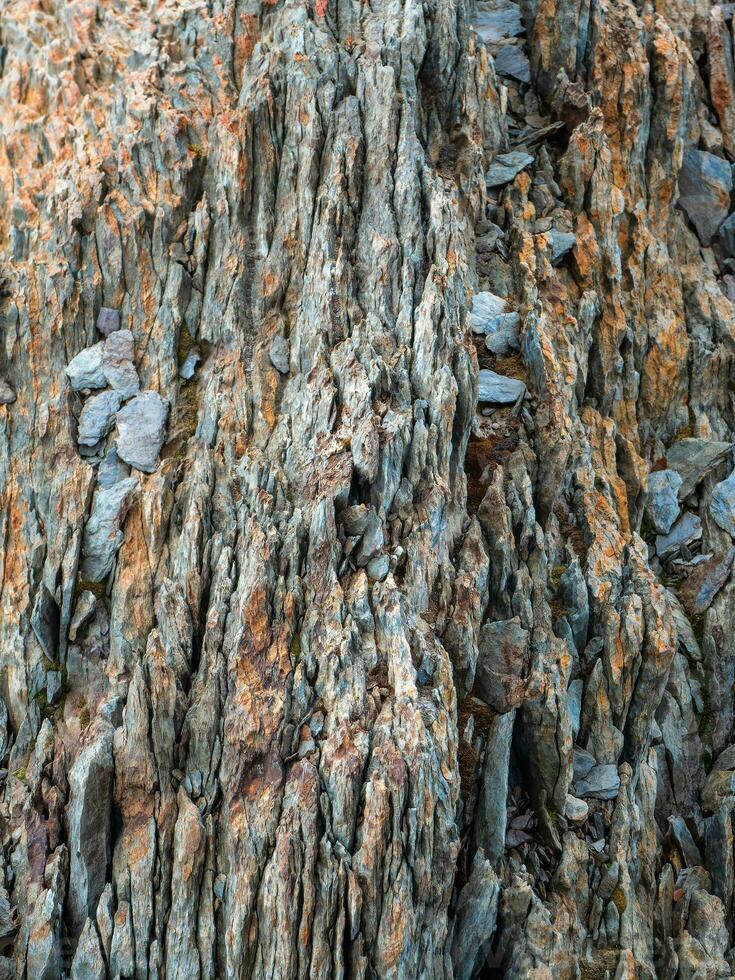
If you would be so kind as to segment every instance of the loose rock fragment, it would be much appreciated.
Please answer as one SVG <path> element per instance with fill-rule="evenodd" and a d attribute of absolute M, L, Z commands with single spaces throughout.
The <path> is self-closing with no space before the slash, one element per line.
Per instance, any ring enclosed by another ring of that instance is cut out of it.
<path fill-rule="evenodd" d="M 0 376 L 0 405 L 6 405 L 14 403 L 17 397 L 15 392 L 7 380 Z"/>
<path fill-rule="evenodd" d="M 71 384 L 73 390 L 94 389 L 107 387 L 107 380 L 103 366 L 104 342 L 100 342 L 79 352 L 66 367 L 65 372 Z"/>
<path fill-rule="evenodd" d="M 272 342 L 269 349 L 269 357 L 272 364 L 280 373 L 285 375 L 290 373 L 290 346 L 288 340 L 281 336 L 277 336 Z"/>
<path fill-rule="evenodd" d="M 696 565 L 685 582 L 680 593 L 681 600 L 686 610 L 692 615 L 697 615 L 705 611 L 711 604 L 715 596 L 723 586 L 729 576 L 731 567 L 735 558 L 735 547 L 731 547 L 725 555 L 715 556 Z"/>
<path fill-rule="evenodd" d="M 154 471 L 158 464 L 158 458 L 165 436 L 165 427 L 169 403 L 154 391 L 144 391 L 127 403 L 117 414 L 117 424 L 118 432 L 116 446 L 118 456 L 137 470 L 150 473 Z"/>
<path fill-rule="evenodd" d="M 620 786 L 620 780 L 616 766 L 611 764 L 594 766 L 584 778 L 575 784 L 575 795 L 582 798 L 587 797 L 605 800 L 613 799 L 617 796 Z"/>
<path fill-rule="evenodd" d="M 90 397 L 85 403 L 79 420 L 78 433 L 78 442 L 80 446 L 93 447 L 110 432 L 115 423 L 115 416 L 123 400 L 119 392 L 106 390 Z"/>
<path fill-rule="evenodd" d="M 500 47 L 494 57 L 495 68 L 498 73 L 518 80 L 527 84 L 530 80 L 530 65 L 527 57 L 518 45 L 505 44 Z"/>
<path fill-rule="evenodd" d="M 679 177 L 679 204 L 695 226 L 702 244 L 709 245 L 728 213 L 730 205 L 730 193 L 732 189 L 732 175 L 729 163 L 711 153 L 691 148 L 685 152 Z"/>
<path fill-rule="evenodd" d="M 735 538 L 735 469 L 729 477 L 715 486 L 713 490 L 710 505 L 710 510 L 715 523 Z"/>
<path fill-rule="evenodd" d="M 670 558 L 679 552 L 683 546 L 688 546 L 700 540 L 702 535 L 702 527 L 700 518 L 687 510 L 675 524 L 667 535 L 658 535 L 655 542 L 656 553 L 662 558 Z"/>
<path fill-rule="evenodd" d="M 587 820 L 589 813 L 589 807 L 586 802 L 571 795 L 567 795 L 564 814 L 569 822 L 575 824 L 582 824 Z"/>
<path fill-rule="evenodd" d="M 106 337 L 120 329 L 120 314 L 119 310 L 102 307 L 100 310 L 97 319 L 97 330 Z"/>
<path fill-rule="evenodd" d="M 520 380 L 503 376 L 489 369 L 481 369 L 478 375 L 478 401 L 499 404 L 509 404 L 517 402 L 525 393 L 525 384 Z"/>
<path fill-rule="evenodd" d="M 653 527 L 658 534 L 664 535 L 668 534 L 679 515 L 680 511 L 678 500 L 678 492 L 682 484 L 682 477 L 673 470 L 662 470 L 651 473 L 649 477 L 649 494 L 646 506 L 646 514 Z"/>
<path fill-rule="evenodd" d="M 139 487 L 138 480 L 132 477 L 121 481 L 106 489 L 99 487 L 95 490 L 91 514 L 85 527 L 82 548 L 81 575 L 87 580 L 93 582 L 103 581 L 109 574 L 113 567 L 115 558 L 124 538 L 121 528 L 130 505 Z"/>
<path fill-rule="evenodd" d="M 486 44 L 494 44 L 506 38 L 516 36 L 524 32 L 521 20 L 521 10 L 519 5 L 509 0 L 481 0 L 476 5 L 472 24 L 477 32 Z"/>
<path fill-rule="evenodd" d="M 492 188 L 502 186 L 512 181 L 516 175 L 528 167 L 534 160 L 534 156 L 522 151 L 513 151 L 501 154 L 496 157 L 486 173 L 486 184 L 488 188 Z"/>
<path fill-rule="evenodd" d="M 551 259 L 552 265 L 558 265 L 574 246 L 576 242 L 576 236 L 572 233 L 563 232 L 552 229 L 549 235 L 551 242 Z"/>
<path fill-rule="evenodd" d="M 680 500 L 685 500 L 693 491 L 706 474 L 715 466 L 727 458 L 734 446 L 728 442 L 720 442 L 697 438 L 683 438 L 675 442 L 667 452 L 666 459 L 668 468 L 676 471 L 682 479 L 678 494 Z"/>

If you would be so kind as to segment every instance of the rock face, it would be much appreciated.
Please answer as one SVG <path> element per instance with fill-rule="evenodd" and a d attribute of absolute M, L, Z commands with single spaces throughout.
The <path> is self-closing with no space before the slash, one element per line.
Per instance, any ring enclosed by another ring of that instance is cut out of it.
<path fill-rule="evenodd" d="M 733 976 L 735 969 L 735 694 L 733 487 L 735 332 L 732 197 L 735 108 L 731 9 L 708 4 L 552 3 L 493 0 L 213 3 L 6 0 L 0 21 L 0 978 L 319 980 Z"/>

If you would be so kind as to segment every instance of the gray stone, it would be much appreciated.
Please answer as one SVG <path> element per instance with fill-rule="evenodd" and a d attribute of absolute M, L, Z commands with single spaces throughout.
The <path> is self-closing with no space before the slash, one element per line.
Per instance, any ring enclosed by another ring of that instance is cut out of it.
<path fill-rule="evenodd" d="M 666 453 L 667 467 L 676 471 L 683 480 L 678 493 L 679 500 L 685 500 L 693 491 L 707 472 L 727 458 L 733 447 L 730 442 L 720 442 L 698 438 L 685 438 L 675 441 Z"/>
<path fill-rule="evenodd" d="M 96 928 L 93 920 L 89 917 L 85 923 L 71 964 L 71 980 L 105 980 L 107 972 Z"/>
<path fill-rule="evenodd" d="M 69 638 L 73 643 L 76 639 L 79 631 L 88 620 L 94 612 L 96 605 L 96 597 L 90 590 L 83 590 L 79 595 L 69 629 Z"/>
<path fill-rule="evenodd" d="M 185 380 L 190 380 L 194 377 L 198 363 L 200 362 L 201 358 L 198 348 L 193 347 L 188 353 L 179 371 L 180 377 Z"/>
<path fill-rule="evenodd" d="M 287 339 L 281 336 L 277 336 L 270 345 L 269 352 L 269 357 L 272 365 L 280 373 L 285 375 L 290 373 L 290 345 Z"/>
<path fill-rule="evenodd" d="M 506 312 L 506 300 L 487 291 L 474 293 L 472 309 L 470 315 L 470 324 L 473 331 L 478 334 L 485 334 L 499 317 Z"/>
<path fill-rule="evenodd" d="M 113 728 L 109 723 L 98 720 L 89 738 L 78 753 L 69 775 L 70 794 L 67 815 L 69 831 L 70 861 L 69 889 L 67 902 L 70 926 L 74 935 L 79 934 L 88 916 L 94 915 L 98 900 L 104 888 L 110 855 L 111 812 L 113 781 Z"/>
<path fill-rule="evenodd" d="M 525 32 L 521 20 L 521 10 L 519 5 L 509 0 L 495 0 L 495 2 L 484 2 L 480 1 L 476 5 L 475 12 L 472 23 L 476 31 L 486 44 L 494 44 L 506 38 L 516 36 Z"/>
<path fill-rule="evenodd" d="M 735 547 L 731 547 L 726 554 L 714 556 L 698 564 L 693 568 L 680 591 L 680 597 L 683 605 L 690 615 L 697 615 L 705 611 L 711 604 L 716 595 L 728 579 L 735 555 Z"/>
<path fill-rule="evenodd" d="M 107 380 L 103 366 L 104 342 L 99 342 L 93 346 L 84 349 L 77 354 L 66 367 L 65 371 L 73 390 L 77 391 L 85 389 L 99 389 L 107 386 Z"/>
<path fill-rule="evenodd" d="M 494 60 L 496 71 L 503 76 L 514 78 L 526 84 L 530 83 L 530 64 L 528 58 L 519 46 L 514 44 L 505 44 L 500 47 L 495 55 Z"/>
<path fill-rule="evenodd" d="M 91 513 L 84 530 L 82 545 L 81 576 L 85 579 L 92 582 L 103 581 L 113 568 L 116 555 L 124 539 L 121 528 L 130 505 L 139 487 L 138 480 L 132 477 L 121 481 L 106 489 L 98 487 L 94 494 Z"/>
<path fill-rule="evenodd" d="M 718 237 L 725 253 L 729 257 L 735 257 L 735 213 L 729 215 L 721 225 L 718 232 Z"/>
<path fill-rule="evenodd" d="M 104 488 L 108 488 L 124 479 L 128 478 L 130 474 L 130 468 L 119 457 L 115 449 L 111 447 L 98 467 L 97 476 L 98 485 Z"/>
<path fill-rule="evenodd" d="M 616 766 L 612 764 L 597 765 L 589 771 L 585 778 L 575 783 L 575 795 L 582 798 L 586 797 L 604 800 L 614 799 L 618 795 L 620 780 Z"/>
<path fill-rule="evenodd" d="M 569 253 L 576 243 L 576 236 L 572 233 L 567 233 L 552 229 L 549 233 L 551 248 L 551 261 L 554 266 L 560 264 L 563 258 Z"/>
<path fill-rule="evenodd" d="M 582 824 L 587 820 L 589 813 L 589 806 L 585 801 L 568 794 L 566 800 L 564 811 L 564 815 L 569 822 L 577 825 Z"/>
<path fill-rule="evenodd" d="M 156 392 L 148 390 L 140 393 L 124 406 L 117 414 L 118 433 L 116 447 L 118 456 L 133 467 L 144 472 L 154 472 L 157 466 L 159 453 L 165 437 L 165 428 L 168 411 L 168 402 Z"/>
<path fill-rule="evenodd" d="M 489 189 L 505 185 L 514 179 L 516 175 L 528 167 L 534 160 L 533 156 L 523 151 L 510 151 L 512 152 L 497 155 L 486 173 L 486 185 Z"/>
<path fill-rule="evenodd" d="M 102 307 L 99 312 L 97 319 L 97 331 L 106 337 L 120 329 L 120 310 Z"/>
<path fill-rule="evenodd" d="M 488 623 L 483 626 L 478 637 L 478 655 L 475 678 L 475 688 L 480 697 L 498 713 L 508 712 L 522 703 L 525 692 L 529 662 L 529 633 L 520 625 L 520 620 L 516 619 Z"/>
<path fill-rule="evenodd" d="M 47 701 L 49 705 L 56 705 L 60 699 L 62 691 L 62 675 L 60 671 L 48 671 L 46 675 L 46 687 Z"/>
<path fill-rule="evenodd" d="M 508 404 L 517 402 L 525 393 L 525 384 L 520 380 L 503 376 L 489 369 L 481 369 L 478 374 L 478 401 L 499 404 Z"/>
<path fill-rule="evenodd" d="M 657 533 L 663 535 L 668 534 L 679 515 L 680 511 L 678 500 L 678 492 L 683 482 L 681 477 L 675 470 L 661 470 L 652 472 L 649 476 L 648 487 L 648 497 L 645 508 L 646 515 L 652 526 Z"/>
<path fill-rule="evenodd" d="M 6 405 L 14 403 L 17 397 L 15 391 L 6 379 L 0 376 L 0 405 Z"/>
<path fill-rule="evenodd" d="M 702 533 L 702 527 L 700 518 L 692 512 L 686 511 L 667 535 L 660 535 L 656 537 L 655 547 L 657 555 L 664 560 L 678 553 L 683 545 L 688 546 L 701 539 Z"/>
<path fill-rule="evenodd" d="M 389 556 L 386 554 L 373 557 L 367 564 L 366 569 L 368 577 L 374 581 L 383 581 L 386 577 L 388 573 L 390 565 Z"/>
<path fill-rule="evenodd" d="M 469 879 L 460 892 L 455 915 L 451 949 L 452 969 L 455 980 L 469 980 L 476 975 L 475 965 L 483 963 L 485 946 L 490 942 L 495 931 L 501 883 L 482 850 L 478 850 L 474 857 L 472 869 Z"/>
<path fill-rule="evenodd" d="M 668 819 L 671 835 L 678 847 L 688 867 L 697 867 L 702 865 L 702 856 L 683 818 L 678 815 L 671 815 Z"/>
<path fill-rule="evenodd" d="M 716 524 L 735 538 L 735 469 L 728 477 L 714 487 L 710 504 L 710 512 Z"/>
<path fill-rule="evenodd" d="M 573 780 L 577 782 L 585 778 L 590 771 L 597 765 L 595 758 L 587 751 L 576 746 L 573 751 Z"/>
<path fill-rule="evenodd" d="M 486 346 L 489 351 L 497 355 L 506 355 L 512 351 L 518 351 L 520 347 L 520 315 L 516 312 L 498 315 L 488 328 L 486 335 Z"/>
<path fill-rule="evenodd" d="M 134 396 L 139 391 L 140 387 L 137 371 L 133 362 L 134 350 L 133 334 L 127 330 L 120 330 L 111 334 L 104 343 L 104 348 L 102 361 L 105 375 L 110 386 L 119 392 L 124 401 Z"/>
<path fill-rule="evenodd" d="M 727 161 L 708 152 L 691 148 L 685 152 L 679 176 L 679 204 L 695 227 L 701 243 L 708 246 L 729 212 L 732 183 L 732 173 Z"/>
<path fill-rule="evenodd" d="M 60 610 L 55 598 L 44 583 L 41 583 L 36 598 L 31 619 L 31 626 L 47 659 L 53 662 L 57 661 L 59 641 L 60 617 Z"/>
<path fill-rule="evenodd" d="M 78 430 L 78 442 L 80 446 L 93 447 L 110 432 L 114 425 L 116 414 L 120 407 L 122 400 L 120 393 L 112 390 L 106 390 L 90 397 L 86 402 L 80 416 Z"/>
<path fill-rule="evenodd" d="M 577 737 L 580 729 L 581 712 L 584 683 L 581 678 L 577 678 L 570 683 L 567 692 L 567 705 L 573 740 Z"/>
<path fill-rule="evenodd" d="M 484 852 L 491 862 L 496 863 L 502 858 L 505 850 L 506 837 L 508 782 L 510 753 L 516 712 L 512 710 L 494 717 L 490 723 L 485 746 L 485 756 L 479 782 L 475 826 L 475 846 Z"/>

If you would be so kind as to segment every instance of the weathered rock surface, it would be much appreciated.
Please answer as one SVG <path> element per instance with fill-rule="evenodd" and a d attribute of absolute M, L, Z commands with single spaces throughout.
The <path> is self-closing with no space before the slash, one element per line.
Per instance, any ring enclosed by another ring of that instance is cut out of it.
<path fill-rule="evenodd" d="M 238 978 L 527 978 L 732 976 L 735 960 L 733 814 L 735 810 L 735 597 L 730 476 L 734 440 L 735 294 L 731 207 L 735 92 L 731 9 L 710 4 L 393 2 L 217 3 L 7 0 L 0 20 L 0 978 Z"/>

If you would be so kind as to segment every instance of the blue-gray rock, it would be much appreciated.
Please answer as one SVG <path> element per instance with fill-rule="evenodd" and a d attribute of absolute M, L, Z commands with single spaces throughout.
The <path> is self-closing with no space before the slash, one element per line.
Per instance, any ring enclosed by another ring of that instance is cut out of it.
<path fill-rule="evenodd" d="M 492 321 L 487 330 L 485 343 L 488 350 L 497 355 L 506 355 L 512 351 L 518 351 L 520 347 L 520 315 L 516 312 L 501 314 Z"/>
<path fill-rule="evenodd" d="M 169 403 L 156 392 L 148 390 L 137 395 L 117 413 L 117 424 L 118 432 L 116 446 L 118 456 L 134 468 L 149 473 L 154 471 L 158 464 L 158 456 L 165 437 L 165 429 Z"/>
<path fill-rule="evenodd" d="M 470 324 L 473 331 L 478 334 L 485 334 L 497 319 L 506 312 L 506 300 L 487 291 L 475 293 L 473 300 L 473 304 L 470 316 Z"/>
<path fill-rule="evenodd" d="M 99 465 L 97 473 L 97 479 L 99 487 L 108 488 L 130 476 L 130 467 L 120 459 L 114 447 L 111 447 Z"/>
<path fill-rule="evenodd" d="M 587 820 L 589 813 L 589 806 L 585 801 L 568 794 L 565 801 L 564 815 L 569 822 L 577 825 L 582 824 Z"/>
<path fill-rule="evenodd" d="M 587 751 L 576 746 L 573 751 L 573 778 L 574 782 L 578 782 L 584 779 L 592 769 L 594 769 L 597 763 L 593 755 Z"/>
<path fill-rule="evenodd" d="M 102 361 L 104 373 L 110 386 L 119 392 L 124 401 L 134 396 L 141 389 L 136 368 L 133 362 L 134 352 L 133 334 L 128 330 L 120 330 L 111 334 L 104 343 L 104 347 Z"/>
<path fill-rule="evenodd" d="M 672 557 L 681 549 L 682 545 L 688 546 L 701 539 L 702 533 L 702 527 L 700 518 L 687 510 L 675 524 L 667 535 L 660 535 L 656 537 L 655 547 L 657 555 L 664 559 Z"/>
<path fill-rule="evenodd" d="M 699 438 L 684 438 L 674 442 L 667 452 L 666 457 L 667 467 L 676 471 L 683 480 L 678 492 L 679 500 L 684 500 L 690 495 L 707 472 L 724 460 L 732 452 L 733 443 Z"/>
<path fill-rule="evenodd" d="M 524 383 L 520 380 L 503 376 L 489 369 L 481 369 L 478 374 L 478 401 L 499 404 L 507 404 L 514 403 L 524 395 L 526 389 Z"/>
<path fill-rule="evenodd" d="M 80 446 L 93 447 L 110 432 L 114 425 L 116 414 L 122 402 L 122 398 L 119 392 L 112 390 L 106 390 L 88 398 L 82 410 L 79 421 L 78 432 L 78 442 Z"/>
<path fill-rule="evenodd" d="M 120 329 L 120 310 L 102 307 L 99 312 L 97 319 L 97 331 L 106 337 Z"/>
<path fill-rule="evenodd" d="M 730 211 L 730 194 L 733 185 L 731 168 L 727 161 L 708 152 L 691 148 L 685 152 L 679 176 L 679 204 L 695 227 L 701 243 L 708 246 Z"/>
<path fill-rule="evenodd" d="M 185 380 L 190 380 L 194 377 L 198 363 L 201 359 L 199 349 L 194 346 L 188 353 L 179 371 L 179 376 Z"/>
<path fill-rule="evenodd" d="M 65 371 L 73 390 L 77 391 L 85 389 L 99 389 L 107 386 L 107 378 L 103 366 L 104 342 L 99 342 L 93 346 L 84 349 L 77 354 L 66 367 Z"/>
<path fill-rule="evenodd" d="M 554 266 L 560 264 L 563 258 L 569 253 L 576 243 L 576 236 L 572 233 L 567 233 L 552 229 L 549 233 L 551 248 L 551 261 Z"/>
<path fill-rule="evenodd" d="M 486 185 L 489 189 L 505 185 L 514 179 L 516 175 L 526 168 L 533 162 L 534 158 L 531 154 L 523 151 L 513 151 L 496 156 L 486 173 Z"/>
<path fill-rule="evenodd" d="M 716 595 L 728 579 L 735 554 L 735 547 L 731 547 L 724 555 L 716 555 L 697 564 L 689 574 L 679 593 L 682 604 L 690 615 L 697 615 L 704 612 L 711 604 Z"/>
<path fill-rule="evenodd" d="M 645 508 L 646 515 L 650 523 L 657 533 L 663 535 L 668 534 L 679 515 L 680 511 L 678 499 L 678 492 L 683 482 L 681 477 L 675 470 L 660 470 L 652 472 L 649 476 L 648 487 L 648 497 Z"/>
<path fill-rule="evenodd" d="M 728 532 L 731 536 L 735 537 L 735 469 L 729 476 L 714 487 L 710 504 L 710 511 L 713 518 L 719 527 Z"/>
<path fill-rule="evenodd" d="M 575 784 L 574 792 L 578 798 L 593 798 L 603 800 L 614 799 L 618 794 L 620 786 L 620 780 L 616 766 L 612 764 L 597 765 L 589 771 L 585 777 Z"/>
<path fill-rule="evenodd" d="M 718 232 L 718 237 L 725 253 L 729 257 L 735 257 L 735 213 L 729 215 L 721 225 Z"/>
<path fill-rule="evenodd" d="M 486 44 L 494 44 L 506 38 L 512 37 L 525 33 L 521 20 L 521 10 L 519 5 L 509 0 L 489 0 L 485 2 L 481 0 L 476 5 L 475 12 L 472 23 L 476 31 Z"/>
<path fill-rule="evenodd" d="M 530 82 L 530 66 L 529 59 L 517 44 L 505 44 L 500 47 L 495 55 L 494 60 L 496 71 L 503 76 L 514 78 L 526 84 Z"/>
<path fill-rule="evenodd" d="M 271 363 L 279 373 L 286 375 L 290 373 L 290 345 L 287 339 L 281 336 L 277 336 L 270 345 L 269 352 L 269 356 Z"/>
<path fill-rule="evenodd" d="M 106 489 L 98 487 L 94 493 L 91 513 L 84 530 L 82 545 L 81 576 L 91 582 L 103 581 L 113 568 L 115 557 L 123 541 L 122 525 L 126 514 L 139 486 L 137 479 L 131 477 L 121 481 Z"/>

